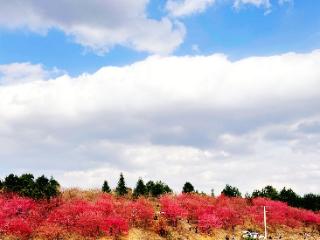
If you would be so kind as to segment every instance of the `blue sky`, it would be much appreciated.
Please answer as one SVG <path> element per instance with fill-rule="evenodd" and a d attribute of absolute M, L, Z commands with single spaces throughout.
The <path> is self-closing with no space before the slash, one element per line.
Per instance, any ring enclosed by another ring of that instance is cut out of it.
<path fill-rule="evenodd" d="M 266 8 L 262 6 L 258 7 L 253 4 L 242 5 L 238 10 L 232 5 L 232 1 L 220 1 L 210 6 L 201 14 L 194 13 L 177 19 L 186 26 L 186 34 L 181 44 L 176 47 L 170 54 L 181 56 L 203 54 L 224 53 L 234 60 L 253 55 L 257 56 L 277 54 L 291 51 L 298 52 L 306 52 L 320 47 L 320 22 L 319 18 L 320 2 L 309 0 L 303 1 L 299 0 L 286 2 L 280 5 L 277 1 L 271 1 L 272 5 L 268 14 Z M 72 36 L 68 36 L 62 31 L 51 27 L 46 34 L 35 33 L 27 29 L 11 30 L 2 27 L 0 31 L 0 64 L 6 64 L 14 62 L 30 62 L 34 64 L 40 63 L 49 68 L 56 67 L 67 72 L 72 75 L 76 75 L 86 72 L 92 73 L 101 67 L 107 65 L 122 66 L 145 58 L 152 53 L 144 51 L 137 51 L 125 46 L 116 45 L 108 52 L 101 55 L 74 42 Z M 165 1 L 153 0 L 146 7 L 148 17 L 156 19 L 160 19 L 168 14 L 165 8 Z"/>
<path fill-rule="evenodd" d="M 291 187 L 299 193 L 320 192 L 320 2 L 313 0 L 98 0 L 85 1 L 65 0 L 48 1 L 26 0 L 0 1 L 0 179 L 11 172 L 53 175 L 65 187 L 76 186 L 86 188 L 98 187 L 107 179 L 112 187 L 116 184 L 119 174 L 123 172 L 129 186 L 133 187 L 138 178 L 166 181 L 175 191 L 180 191 L 185 181 L 191 181 L 199 191 L 209 192 L 214 187 L 216 194 L 227 184 L 238 186 L 243 193 L 271 184 L 279 189 L 284 186 Z"/>

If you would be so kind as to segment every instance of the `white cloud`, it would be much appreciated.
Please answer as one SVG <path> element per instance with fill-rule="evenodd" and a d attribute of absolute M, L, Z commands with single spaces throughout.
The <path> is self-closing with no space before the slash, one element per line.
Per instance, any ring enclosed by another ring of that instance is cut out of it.
<path fill-rule="evenodd" d="M 145 51 L 153 53 L 166 54 L 171 52 L 183 42 L 185 31 L 183 24 L 165 18 L 158 20 L 147 17 L 146 8 L 149 0 L 139 0 L 133 1 L 129 0 L 105 1 L 98 0 L 86 1 L 67 1 L 63 0 L 53 1 L 45 1 L 27 0 L 25 1 L 13 0 L 11 1 L 1 1 L 0 6 L 0 26 L 11 29 L 19 29 L 24 28 L 39 33 L 44 34 L 49 30 L 53 28 L 61 30 L 67 35 L 71 36 L 76 42 L 99 53 L 104 53 L 114 46 L 117 45 L 127 46 L 140 51 Z"/>
<path fill-rule="evenodd" d="M 258 7 L 270 8 L 271 6 L 270 0 L 235 0 L 234 2 L 234 6 L 235 8 L 239 8 L 242 6 L 240 5 L 245 5 L 250 4 L 254 5 Z"/>
<path fill-rule="evenodd" d="M 41 81 L 45 79 L 50 79 L 48 78 L 53 77 L 63 73 L 64 72 L 55 68 L 51 70 L 47 70 L 43 69 L 43 66 L 39 64 L 35 65 L 34 65 L 30 63 L 14 63 L 10 64 L 0 65 L 0 85 L 5 85 L 25 83 L 33 81 Z"/>
<path fill-rule="evenodd" d="M 164 16 L 160 19 L 155 19 L 149 16 L 147 12 L 147 6 L 150 0 L 121 0 L 113 1 L 109 0 L 73 1 L 58 0 L 54 1 L 47 1 L 25 0 L 25 1 L 13 0 L 0 2 L 0 28 L 15 30 L 26 30 L 45 35 L 52 29 L 56 29 L 63 32 L 75 42 L 98 54 L 104 54 L 117 45 L 128 47 L 138 51 L 143 51 L 155 54 L 161 54 L 165 55 L 171 53 L 183 43 L 186 33 L 186 29 L 183 23 L 177 20 L 177 18 L 203 12 L 218 1 L 213 0 L 167 0 L 165 7 L 170 16 Z M 265 15 L 271 12 L 271 4 L 269 0 L 235 0 L 232 1 L 235 8 L 239 8 L 244 5 L 250 4 L 267 9 Z M 289 1 L 291 0 L 279 0 L 279 5 Z"/>
<path fill-rule="evenodd" d="M 286 3 L 293 4 L 294 2 L 294 0 L 280 0 L 277 2 L 281 5 L 286 4 Z"/>
<path fill-rule="evenodd" d="M 93 74 L 85 74 L 75 78 L 66 75 L 46 81 L 34 81 L 0 86 L 0 156 L 2 176 L 14 170 L 40 172 L 56 176 L 65 187 L 75 184 L 85 187 L 100 186 L 104 178 L 115 184 L 118 173 L 122 170 L 128 177 L 130 187 L 139 175 L 147 179 L 161 179 L 168 182 L 174 189 L 179 191 L 184 181 L 191 181 L 198 189 L 208 191 L 214 187 L 217 192 L 227 183 L 239 186 L 243 192 L 268 184 L 273 184 L 278 187 L 288 185 L 300 192 L 319 191 L 320 171 L 319 167 L 320 121 L 320 50 L 305 54 L 291 53 L 267 57 L 252 57 L 233 62 L 221 55 L 189 57 L 164 57 L 152 56 L 143 61 L 122 67 L 105 67 Z M 13 70 L 7 77 L 16 75 Z M 29 65 L 30 69 L 40 67 Z"/>
<path fill-rule="evenodd" d="M 166 4 L 166 9 L 172 16 L 179 17 L 190 15 L 192 14 L 204 12 L 207 8 L 215 3 L 215 0 L 168 0 Z"/>
<path fill-rule="evenodd" d="M 178 17 L 183 17 L 195 14 L 204 12 L 207 8 L 218 2 L 215 0 L 168 0 L 166 4 L 166 9 L 170 14 L 171 16 Z M 265 14 L 267 14 L 271 13 L 271 9 L 272 5 L 270 0 L 234 0 L 230 2 L 232 2 L 234 8 L 239 9 L 243 6 L 246 5 L 252 5 L 259 8 L 261 7 L 265 9 L 266 9 Z M 295 1 L 291 0 L 279 0 L 278 3 L 279 5 L 283 5 L 286 3 L 292 3 Z"/>

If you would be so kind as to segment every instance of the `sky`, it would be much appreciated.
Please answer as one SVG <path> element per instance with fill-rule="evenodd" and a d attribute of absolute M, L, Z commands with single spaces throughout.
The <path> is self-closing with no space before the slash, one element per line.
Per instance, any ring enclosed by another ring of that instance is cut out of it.
<path fill-rule="evenodd" d="M 33 0 L 0 0 L 0 179 L 13 172 L 17 174 L 31 172 L 38 176 L 42 174 L 53 176 L 65 187 L 98 188 L 106 180 L 114 188 L 122 171 L 129 187 L 134 187 L 139 176 L 146 180 L 163 180 L 178 193 L 186 181 L 190 181 L 199 191 L 219 193 L 226 184 L 237 186 L 243 194 L 271 184 L 280 190 L 283 186 L 290 187 L 301 194 L 320 191 L 320 2 L 312 0 L 96 0 L 89 1 L 76 0 L 37 1 Z"/>

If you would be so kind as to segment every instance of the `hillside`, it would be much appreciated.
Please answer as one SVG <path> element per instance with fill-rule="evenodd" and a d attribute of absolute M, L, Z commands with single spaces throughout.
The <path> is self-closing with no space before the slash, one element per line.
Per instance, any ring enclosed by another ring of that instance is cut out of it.
<path fill-rule="evenodd" d="M 13 195 L 1 194 L 0 199 L 0 229 L 1 239 L 156 239 L 197 239 L 201 240 L 212 239 L 232 239 L 232 235 L 237 239 L 241 239 L 242 231 L 247 230 L 263 233 L 263 206 L 267 207 L 267 217 L 269 238 L 276 239 L 320 239 L 320 213 L 290 207 L 284 203 L 262 198 L 249 199 L 241 198 L 230 198 L 223 196 L 213 197 L 197 194 L 164 195 L 159 198 L 141 198 L 135 199 L 131 196 L 119 197 L 96 190 L 88 191 L 82 191 L 75 189 L 70 189 L 62 192 L 60 196 L 49 200 L 34 200 Z"/>

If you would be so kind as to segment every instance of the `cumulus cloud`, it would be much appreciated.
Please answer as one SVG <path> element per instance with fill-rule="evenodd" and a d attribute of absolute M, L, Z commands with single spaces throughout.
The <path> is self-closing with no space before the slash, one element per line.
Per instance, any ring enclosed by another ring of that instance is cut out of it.
<path fill-rule="evenodd" d="M 215 3 L 215 0 L 168 0 L 166 4 L 166 9 L 172 16 L 179 17 L 190 15 L 192 14 L 204 12 L 208 7 Z"/>
<path fill-rule="evenodd" d="M 1 174 L 6 174 L 15 169 L 19 172 L 32 171 L 56 176 L 64 186 L 99 187 L 105 178 L 115 185 L 120 171 L 124 172 L 131 187 L 140 175 L 145 179 L 162 179 L 178 191 L 185 180 L 191 181 L 198 189 L 209 192 L 212 187 L 218 192 L 227 183 L 239 186 L 243 192 L 268 184 L 280 187 L 284 185 L 292 187 L 300 192 L 319 191 L 320 170 L 319 165 L 320 133 L 319 129 L 320 115 L 320 51 L 314 51 L 307 54 L 290 53 L 267 57 L 252 57 L 233 62 L 224 55 L 171 57 L 153 56 L 125 67 L 105 67 L 92 74 L 84 74 L 75 78 L 65 75 L 47 80 L 0 86 L 0 144 Z"/>
<path fill-rule="evenodd" d="M 67 1 L 63 0 L 53 1 L 43 1 L 27 0 L 25 1 L 14 0 L 10 1 L 1 1 L 0 6 L 0 27 L 12 29 L 21 29 L 25 28 L 31 31 L 44 34 L 49 30 L 53 28 L 63 31 L 67 35 L 71 36 L 75 42 L 95 51 L 102 54 L 106 52 L 115 45 L 120 45 L 130 47 L 136 50 L 162 54 L 166 54 L 171 52 L 182 43 L 185 33 L 185 29 L 182 23 L 170 20 L 165 17 L 160 20 L 156 20 L 148 17 L 146 11 L 148 0 L 139 0 L 133 1 L 129 0 L 107 1 L 96 0 L 88 1 Z"/>

